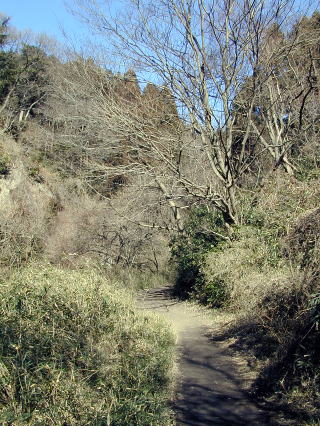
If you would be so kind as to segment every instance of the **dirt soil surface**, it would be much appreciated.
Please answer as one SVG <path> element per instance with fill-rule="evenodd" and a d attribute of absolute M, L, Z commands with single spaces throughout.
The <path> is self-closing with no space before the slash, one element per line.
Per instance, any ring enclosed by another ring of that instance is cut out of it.
<path fill-rule="evenodd" d="M 173 404 L 173 408 L 176 414 L 176 424 L 200 426 L 211 425 L 270 425 L 274 424 L 270 418 L 268 412 L 260 408 L 245 392 L 245 380 L 238 362 L 226 344 L 213 341 L 211 327 L 213 321 L 202 308 L 179 301 L 171 297 L 171 290 L 170 286 L 141 292 L 138 296 L 138 308 L 150 310 L 168 319 L 172 324 L 177 334 L 178 355 L 177 364 L 178 375 L 177 380 L 176 398 Z"/>

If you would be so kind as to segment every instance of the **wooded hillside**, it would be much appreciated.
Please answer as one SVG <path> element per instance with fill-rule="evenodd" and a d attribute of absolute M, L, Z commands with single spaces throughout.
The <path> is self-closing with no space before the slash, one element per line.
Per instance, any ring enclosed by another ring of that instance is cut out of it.
<path fill-rule="evenodd" d="M 32 43 L 16 37 L 7 19 L 2 19 L 0 39 L 0 237 L 1 244 L 0 263 L 5 275 L 39 261 L 74 270 L 92 266 L 106 275 L 132 277 L 132 286 L 145 280 L 167 279 L 173 280 L 176 294 L 233 314 L 234 318 L 227 331 L 240 339 L 259 363 L 260 372 L 253 391 L 262 395 L 277 395 L 300 422 L 319 421 L 320 284 L 319 280 L 320 184 L 319 134 L 320 130 L 320 12 L 297 11 L 292 1 L 185 1 L 165 0 L 154 7 L 151 1 L 126 1 L 127 9 L 110 11 L 92 0 L 77 0 L 74 7 L 78 15 L 108 40 L 111 55 L 127 68 L 121 73 L 103 67 L 97 58 L 64 51 L 53 53 L 48 41 L 35 38 Z"/>

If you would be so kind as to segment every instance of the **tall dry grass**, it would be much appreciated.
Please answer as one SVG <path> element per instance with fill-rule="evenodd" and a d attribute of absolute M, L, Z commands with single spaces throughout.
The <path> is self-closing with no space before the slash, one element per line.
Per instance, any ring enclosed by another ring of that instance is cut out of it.
<path fill-rule="evenodd" d="M 170 393 L 174 338 L 167 325 L 153 316 L 137 313 L 124 290 L 116 290 L 113 282 L 103 278 L 93 270 L 69 271 L 43 264 L 36 264 L 15 273 L 0 286 L 0 419 L 2 424 L 18 425 L 27 423 L 32 425 L 49 424 L 88 425 L 170 425 L 171 420 L 167 405 Z"/>
<path fill-rule="evenodd" d="M 260 372 L 255 385 L 255 391 L 277 395 L 278 400 L 288 407 L 301 424 L 307 418 L 319 420 L 320 416 L 318 403 L 319 399 L 320 381 L 319 359 L 320 337 L 319 327 L 320 323 L 320 252 L 319 247 L 320 237 L 320 183 L 318 178 L 300 182 L 279 174 L 273 177 L 265 186 L 259 197 L 254 199 L 254 204 L 243 204 L 244 224 L 236 229 L 231 241 L 218 250 L 208 253 L 203 269 L 208 287 L 216 282 L 225 287 L 228 298 L 223 309 L 233 313 L 233 321 L 228 325 L 233 336 L 238 336 L 239 347 L 243 347 L 246 353 L 259 359 Z"/>

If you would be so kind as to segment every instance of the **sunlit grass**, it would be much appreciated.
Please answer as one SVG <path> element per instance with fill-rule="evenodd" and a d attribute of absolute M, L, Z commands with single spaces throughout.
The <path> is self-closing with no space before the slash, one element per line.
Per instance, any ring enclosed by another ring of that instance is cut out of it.
<path fill-rule="evenodd" d="M 78 271 L 69 271 L 46 265 L 35 265 L 13 274 L 10 279 L 0 284 L 0 421 L 4 424 L 39 424 L 124 425 L 166 425 L 171 424 L 167 403 L 171 387 L 172 355 L 174 340 L 168 326 L 157 318 L 136 312 L 125 291 L 115 290 L 111 283 L 92 270 Z"/>

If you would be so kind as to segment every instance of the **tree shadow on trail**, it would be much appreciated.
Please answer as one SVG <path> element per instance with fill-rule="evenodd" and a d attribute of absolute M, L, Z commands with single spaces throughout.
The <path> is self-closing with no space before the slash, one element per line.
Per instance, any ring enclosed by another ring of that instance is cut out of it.
<path fill-rule="evenodd" d="M 238 353 L 246 358 L 251 355 L 252 360 L 266 360 L 275 352 L 275 342 L 256 325 L 245 323 L 229 329 L 216 335 L 208 334 L 207 322 L 201 323 L 202 315 L 195 310 L 185 310 L 178 299 L 173 296 L 172 287 L 167 286 L 161 288 L 148 290 L 139 295 L 139 305 L 146 309 L 161 313 L 175 322 L 181 318 L 183 327 L 179 329 L 179 337 L 180 355 L 179 359 L 180 381 L 177 388 L 177 395 L 172 407 L 176 414 L 177 425 L 201 426 L 214 425 L 263 425 L 296 425 L 301 424 L 301 420 L 309 418 L 295 407 L 290 406 L 275 399 L 271 400 L 266 400 L 266 394 L 258 394 L 258 381 L 269 372 L 263 370 L 249 393 L 243 390 L 243 381 L 232 358 Z M 226 346 L 220 343 L 226 341 L 231 338 L 235 341 L 232 345 Z"/>
<path fill-rule="evenodd" d="M 307 409 L 304 410 L 286 402 L 283 397 L 283 389 L 277 391 L 276 385 L 284 374 L 290 374 L 289 370 L 290 360 L 285 357 L 281 360 L 269 362 L 265 367 L 261 369 L 247 393 L 249 397 L 256 405 L 273 414 L 273 420 L 265 424 L 278 425 L 284 424 L 289 425 L 298 425 L 302 422 L 310 420 L 310 414 Z M 212 342 L 222 342 L 231 338 L 236 340 L 229 347 L 230 352 L 236 352 L 247 358 L 248 366 L 255 368 L 256 360 L 261 361 L 266 361 L 272 358 L 276 352 L 278 347 L 277 342 L 260 327 L 256 324 L 250 323 L 243 323 L 230 328 L 224 332 L 209 337 Z"/>
<path fill-rule="evenodd" d="M 222 394 L 210 394 L 211 390 L 207 387 L 184 383 L 181 389 L 185 398 L 183 402 L 180 401 L 174 404 L 174 409 L 177 414 L 177 425 L 181 424 L 198 426 L 211 425 L 243 425 L 247 424 L 254 425 L 270 424 L 266 418 L 263 423 L 254 416 L 248 415 L 243 415 L 241 405 L 239 409 L 239 399 Z M 211 395 L 208 397 L 203 397 L 203 395 Z"/>
<path fill-rule="evenodd" d="M 205 355 L 202 349 L 207 351 L 207 346 L 201 347 L 201 344 L 193 348 L 182 351 L 181 361 L 184 368 L 188 370 L 188 379 L 183 379 L 178 393 L 184 397 L 182 399 L 178 397 L 173 407 L 177 415 L 177 425 L 203 426 L 208 425 L 269 425 L 276 424 L 271 421 L 268 411 L 263 407 L 259 407 L 257 403 L 245 392 L 241 390 L 241 384 L 237 377 L 237 373 L 230 361 L 230 357 L 226 356 L 225 351 L 218 348 L 212 348 L 213 350 Z M 202 374 L 202 380 L 193 380 Z"/>
<path fill-rule="evenodd" d="M 150 289 L 146 291 L 144 289 L 138 296 L 138 301 L 144 306 L 138 306 L 138 309 L 150 309 L 150 310 L 166 308 L 168 309 L 169 307 L 180 303 L 180 299 L 176 298 L 173 294 L 172 286 L 168 286 L 170 285 L 160 288 Z"/>

